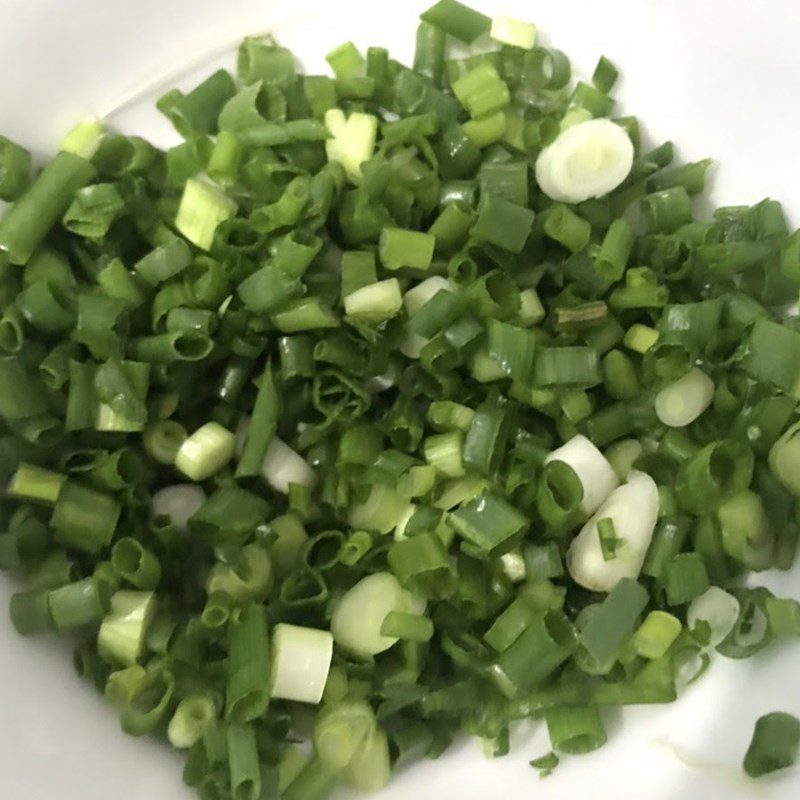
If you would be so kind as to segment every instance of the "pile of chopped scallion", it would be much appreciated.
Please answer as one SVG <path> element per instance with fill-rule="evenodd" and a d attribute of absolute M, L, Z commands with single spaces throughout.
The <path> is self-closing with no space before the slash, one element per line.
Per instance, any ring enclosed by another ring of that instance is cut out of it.
<path fill-rule="evenodd" d="M 642 153 L 635 117 L 614 117 L 616 68 L 602 57 L 590 82 L 573 82 L 566 55 L 537 45 L 534 26 L 442 0 L 422 15 L 411 69 L 382 49 L 343 44 L 327 56 L 335 77 L 297 74 L 292 54 L 268 38 L 243 41 L 235 77 L 221 69 L 188 93 L 170 90 L 157 102 L 183 139 L 168 151 L 88 121 L 72 129 L 53 161 L 32 175 L 27 150 L 0 139 L 0 196 L 11 202 L 0 222 L 0 529 L 0 565 L 23 580 L 10 614 L 21 635 L 77 629 L 76 667 L 119 711 L 125 732 L 160 732 L 187 753 L 184 780 L 208 800 L 322 800 L 338 784 L 378 790 L 399 763 L 442 754 L 461 732 L 482 738 L 489 755 L 504 755 L 515 720 L 543 717 L 554 751 L 532 763 L 548 772 L 562 755 L 589 752 L 605 743 L 604 707 L 670 701 L 705 670 L 714 651 L 739 659 L 800 631 L 800 605 L 742 581 L 749 571 L 792 567 L 800 529 L 800 319 L 784 312 L 800 287 L 800 232 L 791 233 L 777 201 L 716 209 L 711 220 L 694 219 L 692 197 L 703 191 L 708 160 L 674 167 L 670 142 Z M 800 726 L 789 714 L 772 714 L 760 721 L 746 764 L 755 775 L 795 760 Z M 469 57 L 449 57 L 450 41 L 490 43 Z"/>

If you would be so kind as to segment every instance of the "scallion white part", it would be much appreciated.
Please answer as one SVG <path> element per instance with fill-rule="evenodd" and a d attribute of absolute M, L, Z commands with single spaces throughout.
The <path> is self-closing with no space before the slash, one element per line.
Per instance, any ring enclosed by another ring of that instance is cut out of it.
<path fill-rule="evenodd" d="M 385 617 L 392 611 L 409 611 L 409 595 L 402 588 L 395 576 L 386 572 L 372 574 L 364 578 L 343 595 L 333 612 L 331 620 L 331 632 L 336 643 L 359 656 L 372 656 L 387 650 L 397 642 L 396 638 L 383 636 L 380 632 Z"/>
<path fill-rule="evenodd" d="M 312 487 L 316 481 L 316 475 L 308 463 L 290 447 L 277 437 L 273 437 L 268 447 L 261 469 L 262 476 L 273 489 L 284 494 L 288 493 L 290 484 L 297 484 Z"/>
<path fill-rule="evenodd" d="M 655 399 L 655 409 L 658 419 L 664 424 L 670 427 L 684 427 L 698 418 L 709 406 L 713 399 L 715 388 L 713 381 L 704 372 L 697 368 L 693 368 L 690 372 L 659 391 Z"/>
<path fill-rule="evenodd" d="M 271 694 L 273 698 L 313 704 L 318 704 L 322 697 L 330 668 L 333 650 L 333 637 L 329 631 L 283 623 L 279 623 L 274 628 L 272 638 Z"/>
<path fill-rule="evenodd" d="M 545 463 L 556 461 L 564 462 L 574 470 L 583 487 L 583 498 L 580 505 L 581 511 L 588 516 L 594 513 L 620 483 L 612 466 L 602 453 L 588 438 L 579 434 L 549 454 Z"/>
<path fill-rule="evenodd" d="M 194 484 L 183 483 L 165 487 L 157 491 L 152 498 L 152 506 L 153 514 L 157 517 L 167 517 L 172 525 L 179 530 L 186 530 L 189 518 L 202 506 L 206 499 L 206 494 L 201 487 Z"/>
<path fill-rule="evenodd" d="M 573 541 L 567 553 L 567 565 L 569 573 L 578 584 L 592 591 L 609 592 L 623 577 L 636 578 L 640 573 L 647 550 L 651 542 L 659 508 L 659 498 L 657 486 L 650 476 L 634 470 L 628 477 L 628 481 L 614 491 L 585 525 Z M 613 559 L 605 560 L 598 531 L 598 522 L 605 517 L 612 520 L 616 537 L 622 541 Z"/>
<path fill-rule="evenodd" d="M 402 307 L 403 303 L 399 281 L 394 277 L 365 286 L 346 296 L 343 301 L 346 315 L 369 322 L 379 323 L 389 319 L 397 314 Z"/>
<path fill-rule="evenodd" d="M 352 112 L 347 118 L 341 109 L 335 108 L 327 110 L 324 118 L 325 124 L 332 137 L 325 141 L 327 160 L 341 163 L 351 181 L 356 182 L 361 179 L 361 164 L 373 155 L 377 133 L 378 119 L 373 115 L 361 112 Z"/>
<path fill-rule="evenodd" d="M 698 622 L 703 621 L 708 624 L 710 631 L 709 648 L 714 648 L 726 638 L 734 627 L 738 619 L 740 611 L 740 604 L 736 597 L 716 586 L 712 586 L 701 595 L 692 600 L 687 609 L 687 624 L 690 630 L 694 629 Z"/>
<path fill-rule="evenodd" d="M 536 39 L 536 25 L 505 15 L 500 14 L 492 18 L 490 36 L 495 41 L 528 50 L 534 47 Z"/>
<path fill-rule="evenodd" d="M 619 186 L 630 172 L 634 155 L 633 146 L 628 136 L 620 126 L 607 119 L 593 119 L 572 125 L 560 133 L 554 142 L 542 150 L 537 158 L 535 170 L 538 185 L 547 196 L 558 202 L 577 203 L 604 196 Z"/>

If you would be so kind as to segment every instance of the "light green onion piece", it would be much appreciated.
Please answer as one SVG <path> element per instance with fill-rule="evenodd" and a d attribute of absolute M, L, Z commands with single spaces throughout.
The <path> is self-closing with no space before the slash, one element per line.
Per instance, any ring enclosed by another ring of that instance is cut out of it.
<path fill-rule="evenodd" d="M 633 644 L 636 654 L 651 661 L 663 657 L 680 634 L 682 627 L 680 620 L 671 614 L 658 610 L 650 612 L 635 633 L 633 639 Z"/>
<path fill-rule="evenodd" d="M 328 160 L 339 162 L 344 168 L 350 180 L 357 183 L 361 177 L 361 164 L 372 156 L 374 150 L 379 120 L 374 115 L 355 111 L 346 117 L 344 111 L 335 107 L 325 113 L 324 122 L 331 136 L 325 143 L 325 147 Z"/>
<path fill-rule="evenodd" d="M 645 353 L 653 347 L 659 338 L 659 332 L 653 328 L 637 323 L 630 327 L 624 336 L 623 343 L 627 348 L 641 354 Z"/>
<path fill-rule="evenodd" d="M 520 294 L 520 309 L 518 313 L 518 319 L 521 324 L 527 327 L 535 325 L 542 321 L 546 315 L 546 311 L 536 290 L 532 288 L 523 290 Z"/>
<path fill-rule="evenodd" d="M 186 183 L 175 221 L 175 228 L 200 249 L 208 251 L 211 247 L 216 229 L 220 223 L 235 215 L 237 208 L 236 203 L 217 187 L 191 177 Z"/>
<path fill-rule="evenodd" d="M 402 611 L 390 611 L 383 621 L 380 631 L 381 635 L 410 641 L 423 642 L 429 641 L 433 637 L 434 629 L 432 621 L 425 616 Z"/>
<path fill-rule="evenodd" d="M 361 657 L 376 655 L 392 647 L 398 641 L 397 637 L 385 636 L 381 634 L 381 627 L 387 615 L 393 611 L 409 611 L 409 595 L 402 588 L 394 575 L 384 572 L 378 572 L 366 577 L 345 593 L 335 608 L 331 620 L 331 631 L 336 644 Z"/>
<path fill-rule="evenodd" d="M 403 297 L 403 303 L 409 317 L 413 316 L 435 296 L 439 291 L 445 290 L 455 294 L 456 288 L 452 282 L 440 276 L 432 276 L 422 281 L 406 291 Z"/>
<path fill-rule="evenodd" d="M 66 478 L 61 474 L 29 464 L 21 463 L 17 469 L 8 485 L 8 493 L 16 497 L 51 504 L 55 504 Z"/>
<path fill-rule="evenodd" d="M 347 784 L 361 791 L 376 792 L 388 785 L 391 773 L 391 766 L 387 733 L 378 726 L 367 739 L 363 747 L 358 751 L 353 759 L 343 771 L 342 776 Z"/>
<path fill-rule="evenodd" d="M 465 471 L 462 459 L 462 435 L 459 430 L 449 432 L 428 437 L 425 441 L 423 447 L 426 461 L 440 474 L 446 477 L 456 478 L 464 475 Z"/>
<path fill-rule="evenodd" d="M 76 124 L 66 135 L 63 139 L 60 146 L 61 151 L 68 152 L 86 159 L 91 159 L 97 150 L 101 140 L 106 132 L 105 126 L 98 119 L 86 119 Z"/>
<path fill-rule="evenodd" d="M 658 419 L 664 424 L 670 427 L 685 427 L 699 417 L 709 406 L 713 399 L 715 389 L 714 382 L 703 372 L 697 368 L 693 368 L 690 372 L 664 388 L 655 397 L 655 409 Z"/>
<path fill-rule="evenodd" d="M 278 699 L 285 699 L 303 703 L 318 704 L 322 698 L 333 654 L 333 635 L 328 631 L 283 623 L 279 623 L 273 630 L 272 637 L 271 697 Z"/>
<path fill-rule="evenodd" d="M 506 15 L 497 15 L 492 18 L 490 33 L 491 38 L 498 42 L 528 50 L 534 47 L 536 39 L 536 28 L 534 24 L 525 22 Z"/>
<path fill-rule="evenodd" d="M 769 454 L 769 465 L 772 472 L 779 481 L 796 497 L 800 497 L 800 423 L 795 423 L 788 428 L 774 444 L 771 448 Z"/>
<path fill-rule="evenodd" d="M 353 760 L 368 738 L 372 736 L 376 728 L 375 714 L 369 704 L 363 700 L 355 699 L 347 699 L 341 702 L 332 704 L 323 709 L 315 721 L 313 739 L 316 754 L 326 765 L 337 772 L 343 770 Z"/>
<path fill-rule="evenodd" d="M 290 573 L 299 560 L 303 548 L 308 539 L 308 535 L 300 519 L 294 514 L 285 514 L 274 519 L 269 523 L 269 527 L 276 537 L 269 547 L 269 551 L 276 574 L 281 577 Z"/>
<path fill-rule="evenodd" d="M 387 533 L 398 526 L 406 514 L 409 503 L 406 499 L 389 486 L 382 484 L 376 484 L 371 487 L 369 494 L 364 501 L 350 507 L 348 515 L 348 523 L 355 530 L 363 530 L 374 531 L 378 533 Z"/>
<path fill-rule="evenodd" d="M 631 471 L 635 462 L 643 454 L 643 448 L 640 442 L 635 439 L 626 439 L 616 442 L 607 449 L 604 454 L 606 459 L 611 465 L 620 482 L 624 482 Z"/>
<path fill-rule="evenodd" d="M 469 370 L 472 377 L 480 383 L 488 383 L 501 380 L 505 378 L 506 374 L 501 365 L 496 360 L 492 358 L 487 348 L 483 347 L 474 352 L 469 364 Z"/>
<path fill-rule="evenodd" d="M 386 269 L 395 270 L 406 267 L 422 270 L 428 269 L 432 260 L 436 243 L 435 237 L 430 234 L 393 227 L 386 227 L 381 234 L 379 244 L 379 254 L 381 262 Z"/>
<path fill-rule="evenodd" d="M 345 311 L 348 316 L 369 322 L 380 323 L 396 315 L 402 307 L 403 303 L 400 286 L 397 279 L 392 278 L 362 287 L 344 298 Z"/>
<path fill-rule="evenodd" d="M 236 443 L 235 435 L 215 422 L 209 422 L 202 426 L 186 439 L 179 449 L 175 462 L 176 468 L 193 481 L 200 482 L 212 476 L 228 463 L 234 455 Z"/>
<path fill-rule="evenodd" d="M 199 740 L 216 716 L 216 709 L 213 701 L 208 695 L 192 695 L 181 700 L 176 709 L 168 725 L 167 736 L 172 746 L 177 749 L 189 749 Z"/>
<path fill-rule="evenodd" d="M 155 614 L 156 606 L 156 598 L 153 592 L 142 592 L 122 590 L 115 593 L 111 599 L 111 611 L 102 621 L 98 636 L 98 652 L 105 658 L 126 666 L 133 666 L 142 654 L 146 634 Z"/>

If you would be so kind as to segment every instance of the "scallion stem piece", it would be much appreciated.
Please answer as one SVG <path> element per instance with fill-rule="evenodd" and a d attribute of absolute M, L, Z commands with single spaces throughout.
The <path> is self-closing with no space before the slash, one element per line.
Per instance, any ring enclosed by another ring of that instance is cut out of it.
<path fill-rule="evenodd" d="M 654 530 L 658 512 L 659 502 L 657 487 L 652 478 L 644 473 L 634 471 L 629 475 L 626 483 L 613 491 L 573 541 L 566 556 L 569 571 L 575 581 L 594 591 L 611 591 L 622 578 L 636 578 L 640 573 Z M 603 555 L 598 529 L 599 521 L 607 518 L 613 521 L 616 536 L 624 542 L 612 559 L 606 560 Z"/>
<path fill-rule="evenodd" d="M 142 655 L 146 633 L 153 620 L 156 608 L 155 595 L 151 592 L 141 592 L 122 590 L 113 595 L 110 602 L 111 609 L 109 614 L 103 619 L 98 636 L 98 649 L 102 657 L 126 666 L 134 665 Z"/>
<path fill-rule="evenodd" d="M 63 475 L 36 466 L 22 463 L 18 468 L 8 485 L 8 493 L 18 497 L 50 504 L 55 504 L 65 480 Z"/>
<path fill-rule="evenodd" d="M 193 178 L 187 181 L 176 216 L 175 225 L 178 231 L 199 248 L 206 251 L 210 249 L 214 238 L 214 234 L 219 224 L 236 213 L 236 204 L 216 187 Z"/>
<path fill-rule="evenodd" d="M 800 721 L 793 715 L 781 712 L 773 712 L 759 718 L 756 722 L 752 739 L 744 759 L 744 769 L 750 777 L 760 777 L 769 773 L 792 766 L 796 763 L 800 752 Z"/>
<path fill-rule="evenodd" d="M 184 441 L 178 450 L 175 460 L 175 466 L 187 477 L 194 481 L 200 482 L 215 474 L 230 461 L 234 454 L 236 443 L 234 434 L 215 422 L 209 422 L 199 428 Z"/>
<path fill-rule="evenodd" d="M 378 654 L 392 647 L 398 641 L 398 637 L 382 635 L 381 630 L 384 620 L 391 611 L 405 611 L 409 606 L 408 597 L 396 578 L 391 573 L 375 573 L 360 581 L 343 596 L 334 610 L 331 622 L 331 632 L 336 643 L 357 655 L 364 657 Z"/>
<path fill-rule="evenodd" d="M 279 622 L 275 627 L 272 636 L 271 694 L 275 699 L 284 699 L 313 704 L 319 703 L 322 697 L 330 667 L 333 650 L 333 636 L 327 631 L 302 627 Z"/>
<path fill-rule="evenodd" d="M 264 713 L 270 701 L 270 674 L 269 641 L 265 608 L 256 604 L 249 604 L 239 617 L 231 621 L 228 631 L 228 643 L 229 653 L 227 666 L 226 719 L 241 723 L 256 719 Z"/>

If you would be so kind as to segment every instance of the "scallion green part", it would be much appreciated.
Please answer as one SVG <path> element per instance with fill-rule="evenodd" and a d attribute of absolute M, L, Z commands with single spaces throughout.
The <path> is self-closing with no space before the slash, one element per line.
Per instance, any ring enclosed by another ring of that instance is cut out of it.
<path fill-rule="evenodd" d="M 752 739 L 743 762 L 745 772 L 751 777 L 757 778 L 781 769 L 793 766 L 797 761 L 800 750 L 800 721 L 793 715 L 783 712 L 773 712 L 760 717 L 756 722 Z"/>
<path fill-rule="evenodd" d="M 343 790 L 378 791 L 404 763 L 443 754 L 464 733 L 476 736 L 492 758 L 508 752 L 517 719 L 544 719 L 553 752 L 530 763 L 547 775 L 564 755 L 588 753 L 606 741 L 603 707 L 671 702 L 720 655 L 738 659 L 798 638 L 800 604 L 757 585 L 756 571 L 792 569 L 800 540 L 800 319 L 800 237 L 777 200 L 712 209 L 705 193 L 710 159 L 678 164 L 671 141 L 644 151 L 637 117 L 614 118 L 619 67 L 605 55 L 577 81 L 567 55 L 542 43 L 534 23 L 441 0 L 415 19 L 410 64 L 354 37 L 327 52 L 325 74 L 304 75 L 292 52 L 270 35 L 247 37 L 232 63 L 187 89 L 167 89 L 155 104 L 180 138 L 167 149 L 93 119 L 77 123 L 56 154 L 33 170 L 25 142 L 0 141 L 0 383 L 0 568 L 15 574 L 9 617 L 18 633 L 79 635 L 75 667 L 108 698 L 128 734 L 160 734 L 187 757 L 183 779 L 204 800 L 324 800 Z M 790 765 L 796 757 L 797 720 L 777 712 L 760 720 L 744 767 L 754 776 Z"/>

